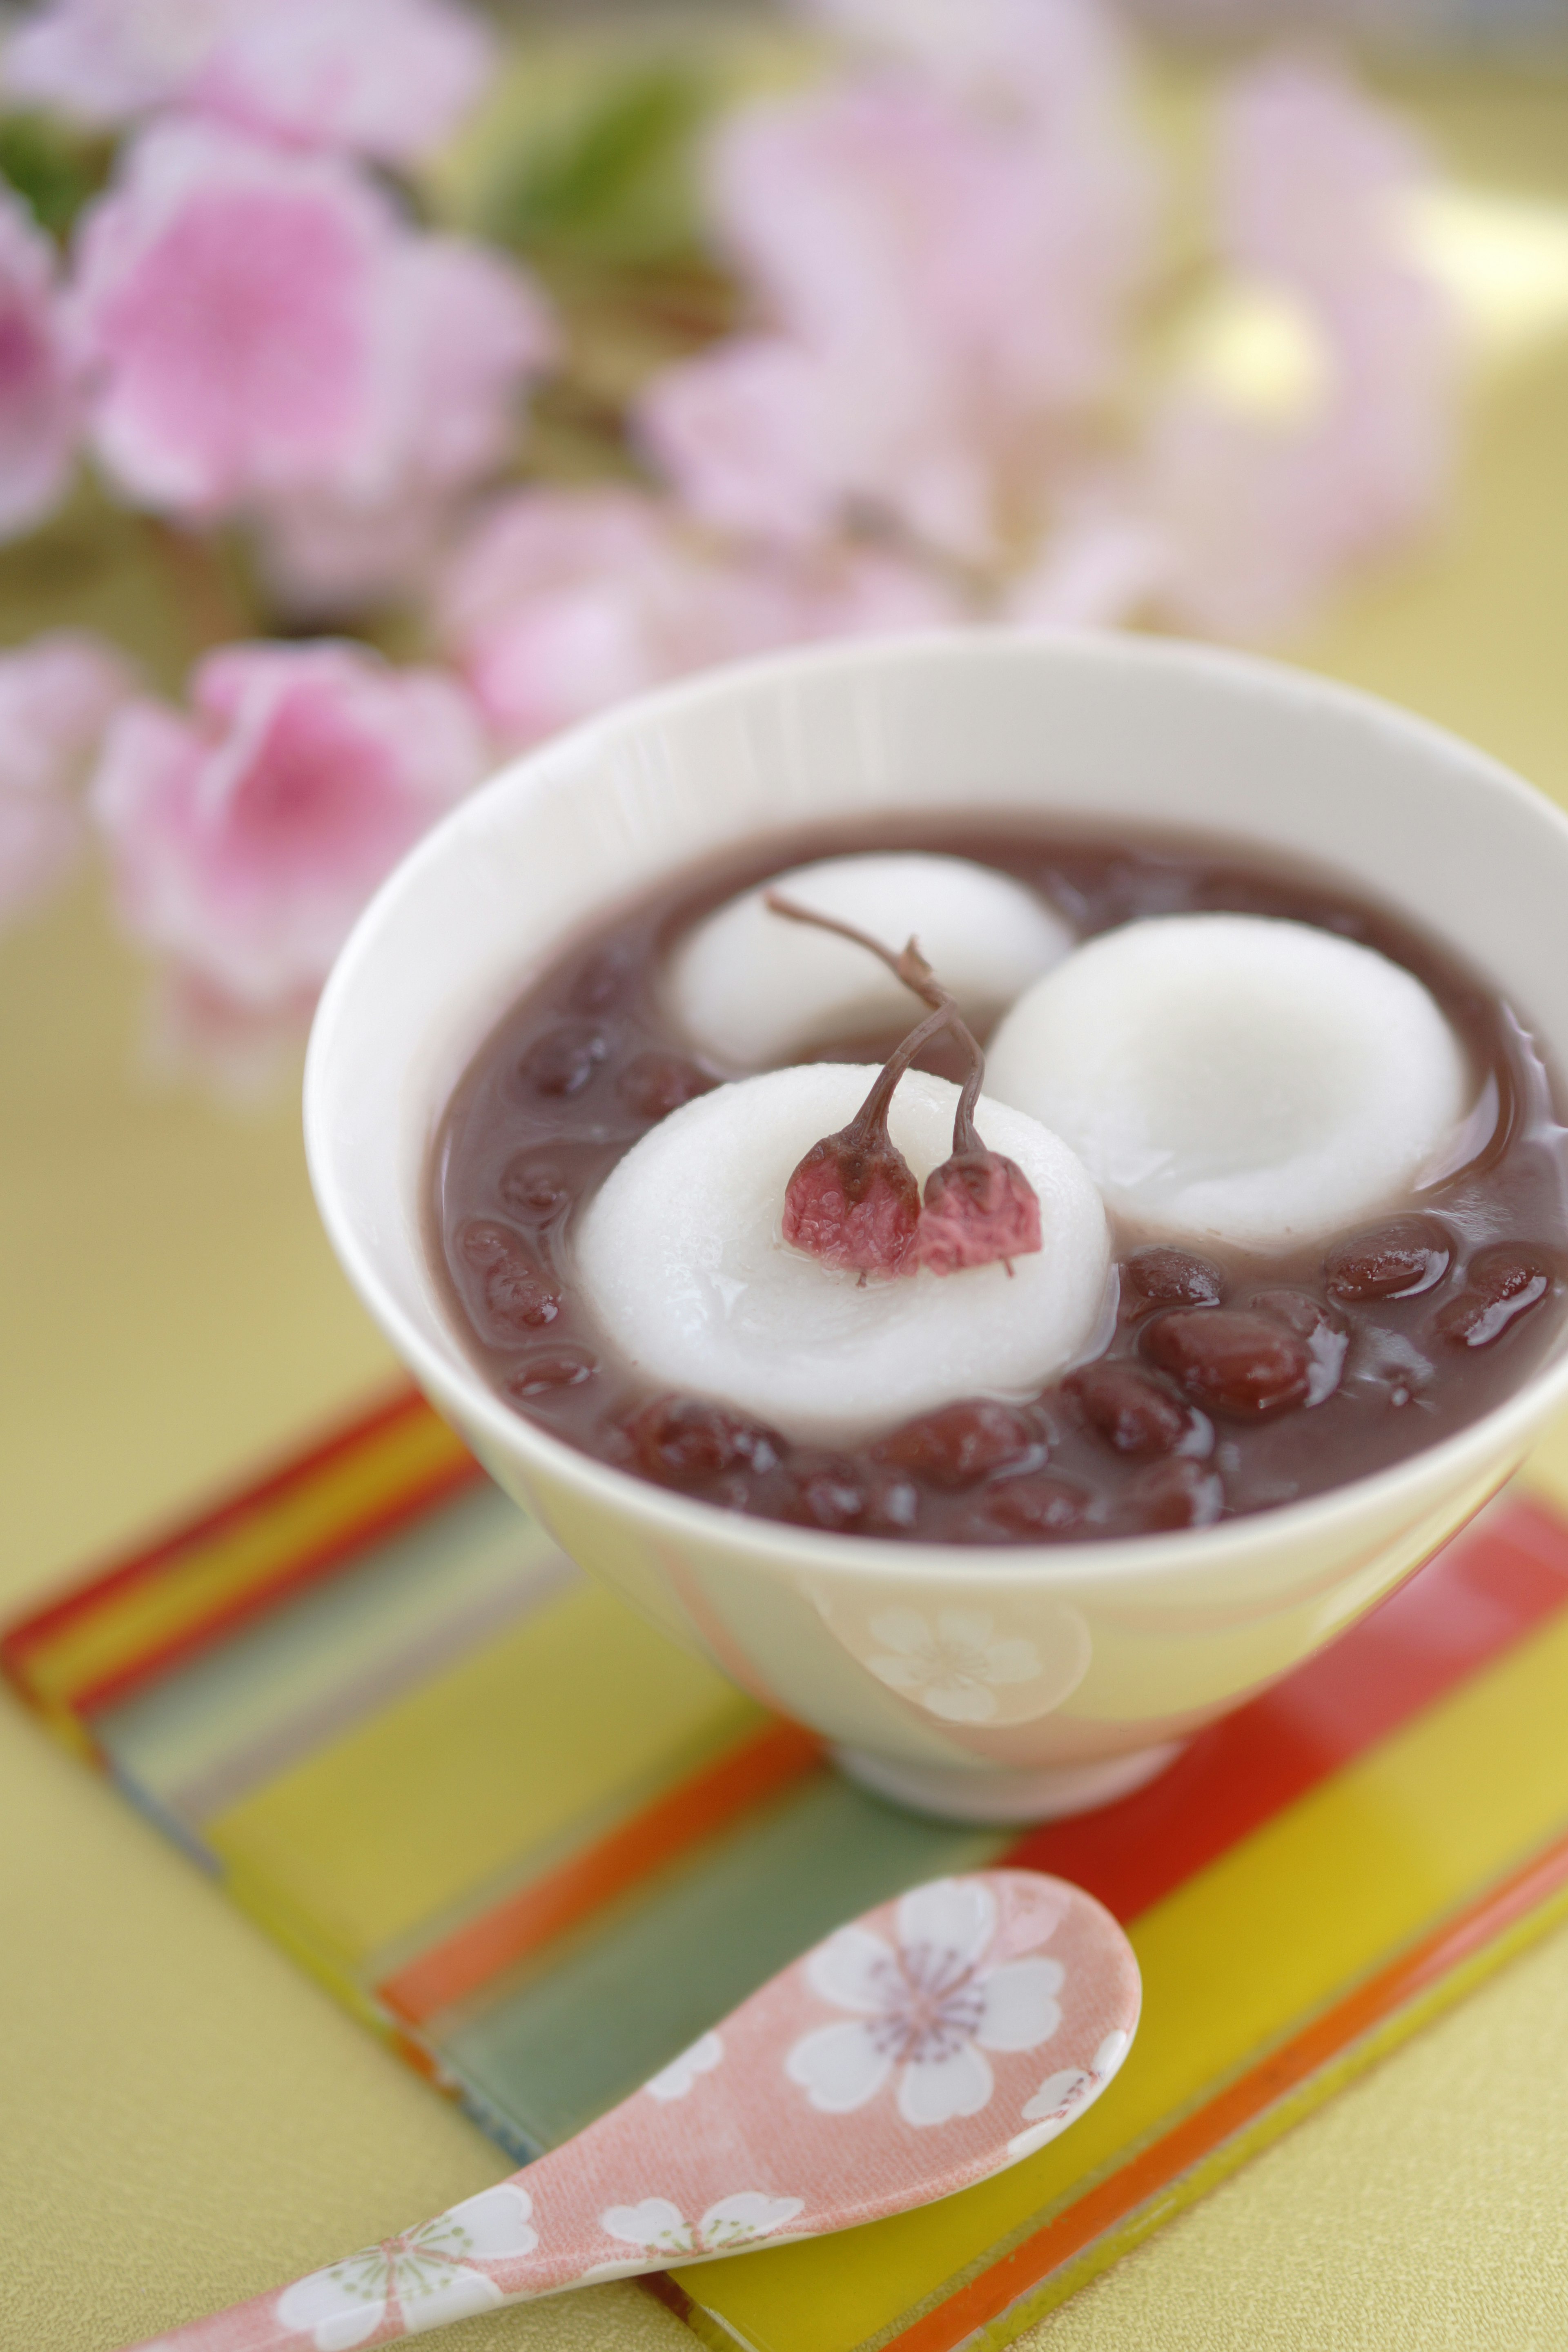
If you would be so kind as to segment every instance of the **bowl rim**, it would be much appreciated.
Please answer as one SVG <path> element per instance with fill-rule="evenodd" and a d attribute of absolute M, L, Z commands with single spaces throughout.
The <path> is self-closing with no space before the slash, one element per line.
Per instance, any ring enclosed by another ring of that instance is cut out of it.
<path fill-rule="evenodd" d="M 668 1538 L 725 1548 L 753 1569 L 946 1586 L 956 1579 L 1068 1585 L 1178 1578 L 1195 1569 L 1220 1573 L 1260 1550 L 1331 1543 L 1340 1522 L 1350 1543 L 1364 1542 L 1367 1517 L 1396 1516 L 1407 1493 L 1417 1521 L 1432 1507 L 1434 1485 L 1451 1494 L 1518 1455 L 1553 1409 L 1568 1401 L 1568 1324 L 1555 1351 L 1479 1419 L 1399 1462 L 1312 1496 L 1203 1527 L 1053 1544 L 957 1544 L 862 1536 L 756 1517 L 679 1494 L 579 1450 L 506 1404 L 451 1335 L 456 1364 L 440 1356 L 387 1291 L 340 1194 L 329 1140 L 330 1070 L 337 1034 L 382 930 L 498 796 L 548 792 L 570 771 L 667 719 L 792 678 L 937 662 L 975 666 L 1037 657 L 1105 669 L 1152 669 L 1252 688 L 1282 705 L 1328 707 L 1355 723 L 1394 730 L 1431 755 L 1460 762 L 1480 785 L 1509 797 L 1561 835 L 1568 856 L 1568 814 L 1503 763 L 1448 729 L 1367 691 L 1266 656 L 1180 638 L 1002 625 L 916 630 L 793 647 L 710 668 L 623 701 L 512 757 L 421 837 L 363 908 L 331 971 L 313 1020 L 306 1055 L 302 1105 L 306 1159 L 318 1210 L 335 1255 L 357 1294 L 425 1391 L 500 1455 Z"/>

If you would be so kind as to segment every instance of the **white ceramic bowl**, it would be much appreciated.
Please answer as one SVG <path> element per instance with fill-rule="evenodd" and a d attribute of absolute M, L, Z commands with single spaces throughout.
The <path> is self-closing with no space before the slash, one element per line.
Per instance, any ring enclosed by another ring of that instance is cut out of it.
<path fill-rule="evenodd" d="M 321 1212 L 347 1273 L 416 1376 L 503 1486 L 540 1515 L 571 1555 L 763 1700 L 826 1736 L 852 1772 L 889 1795 L 954 1818 L 1026 1819 L 1102 1802 L 1160 1769 L 1184 1735 L 1255 1693 L 1330 1640 L 1421 1562 L 1500 1486 L 1568 1390 L 1568 1336 L 1517 1392 L 1472 1426 L 1397 1466 L 1307 1501 L 1196 1531 L 1053 1549 L 900 1545 L 731 1516 L 633 1478 L 574 1451 L 508 1409 L 466 1357 L 424 1244 L 427 1151 L 451 1088 L 497 1018 L 563 941 L 663 877 L 750 837 L 877 813 L 1007 811 L 1214 834 L 1324 866 L 1448 940 L 1492 978 L 1568 1069 L 1568 821 L 1536 793 L 1470 747 L 1387 706 L 1279 667 L 1211 650 L 1146 640 L 973 633 L 847 644 L 721 671 L 618 709 L 511 765 L 420 843 L 362 918 L 324 992 L 305 1077 L 307 1148 Z"/>

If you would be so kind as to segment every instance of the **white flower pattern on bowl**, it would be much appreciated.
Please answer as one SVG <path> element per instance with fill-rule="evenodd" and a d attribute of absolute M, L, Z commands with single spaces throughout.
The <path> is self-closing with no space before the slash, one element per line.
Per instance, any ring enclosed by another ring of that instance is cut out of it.
<path fill-rule="evenodd" d="M 699 2076 L 716 2070 L 723 2057 L 723 2042 L 717 2032 L 708 2032 L 647 2082 L 643 2089 L 658 2102 L 667 2103 L 686 2097 L 693 2088 Z"/>
<path fill-rule="evenodd" d="M 531 2199 L 522 2189 L 505 2182 L 468 2199 L 421 2226 L 382 2242 L 293 2283 L 278 2301 L 278 2315 L 286 2326 L 308 2336 L 317 2352 L 350 2352 L 376 2336 L 389 2317 L 400 2320 L 402 2333 L 420 2333 L 495 2306 L 504 2300 L 501 2289 L 482 2266 L 487 2261 L 510 2260 L 534 2251 L 539 2236 L 531 2224 Z"/>
<path fill-rule="evenodd" d="M 601 2224 L 606 2233 L 676 2259 L 723 2253 L 774 2234 L 805 2209 L 802 2199 L 773 2198 L 759 2190 L 732 2193 L 710 2206 L 696 2223 L 687 2222 L 678 2207 L 667 2198 L 650 2197 L 633 2206 L 610 2207 L 601 2215 Z"/>
<path fill-rule="evenodd" d="M 808 1984 L 820 1998 L 856 2015 L 806 2033 L 789 2049 L 784 2070 L 820 2112 L 847 2113 L 866 2105 L 899 2069 L 898 2108 L 907 2125 L 926 2126 L 980 2113 L 994 2095 L 994 2076 L 984 2053 L 1029 2050 L 1049 2039 L 1060 2023 L 1064 1969 L 1055 1958 L 1031 1958 L 984 1967 L 997 1921 L 994 1899 L 982 1883 L 945 1880 L 916 1889 L 898 1906 L 897 1948 L 858 1926 L 841 1930 L 811 1954 L 805 1964 Z"/>
<path fill-rule="evenodd" d="M 868 1630 L 883 1650 L 865 1659 L 869 1671 L 883 1683 L 943 1721 L 985 1724 L 998 1714 L 997 1687 L 1037 1681 L 1043 1669 L 1036 1644 L 1019 1635 L 997 1635 L 993 1615 L 984 1611 L 946 1609 L 937 1612 L 934 1628 L 917 1610 L 899 1605 L 880 1612 L 868 1621 Z"/>
<path fill-rule="evenodd" d="M 1014 2137 L 1007 2144 L 1008 2159 L 1016 2160 L 1052 2142 L 1103 2089 L 1120 2067 L 1130 2044 L 1130 2034 L 1118 2030 L 1106 2036 L 1097 2050 L 1090 2068 L 1066 2069 L 1047 2078 L 1021 2110 L 1031 2128 Z"/>

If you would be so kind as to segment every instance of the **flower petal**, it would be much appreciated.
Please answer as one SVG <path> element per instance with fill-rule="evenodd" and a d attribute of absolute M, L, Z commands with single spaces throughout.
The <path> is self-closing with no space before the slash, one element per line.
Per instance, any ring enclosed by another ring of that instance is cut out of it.
<path fill-rule="evenodd" d="M 937 1617 L 938 1632 L 943 1643 L 978 1651 L 983 1650 L 992 1639 L 995 1622 L 990 1612 L 965 1609 L 940 1611 Z"/>
<path fill-rule="evenodd" d="M 1041 1673 L 1041 1661 L 1034 1643 L 1023 1637 L 1006 1636 L 987 1643 L 984 1652 L 985 1678 L 995 1685 L 1027 1683 L 1038 1679 Z"/>
<path fill-rule="evenodd" d="M 413 2286 L 400 2280 L 399 2290 L 405 2333 L 412 2335 L 431 2330 L 500 2305 L 505 2299 L 499 2285 L 482 2271 L 458 2266 L 431 2284 Z"/>
<path fill-rule="evenodd" d="M 468 2236 L 467 2255 L 479 2260 L 501 2259 L 532 2252 L 538 2243 L 538 2233 L 531 2224 L 531 2198 L 524 2189 L 504 2181 L 450 2208 L 443 2219 L 458 2226 Z"/>
<path fill-rule="evenodd" d="M 655 2099 L 664 2104 L 688 2095 L 699 2075 L 715 2070 L 723 2057 L 723 2043 L 718 2032 L 708 2032 L 642 2086 Z"/>
<path fill-rule="evenodd" d="M 929 1683 L 919 1694 L 919 1702 L 928 1713 L 944 1721 L 972 1723 L 990 1722 L 998 1712 L 998 1702 L 993 1691 L 982 1681 L 959 1675 Z"/>
<path fill-rule="evenodd" d="M 1107 2081 L 1118 2071 L 1131 2044 L 1131 2035 L 1124 2031 L 1117 2030 L 1107 2035 L 1094 2054 L 1093 2066 L 1096 2074 Z"/>
<path fill-rule="evenodd" d="M 910 1655 L 931 1649 L 931 1628 L 916 1611 L 895 1605 L 880 1612 L 868 1621 L 868 1630 L 877 1642 L 896 1652 Z"/>
<path fill-rule="evenodd" d="M 695 2235 L 677 2208 L 669 2200 L 656 2197 L 645 2199 L 636 2206 L 617 2206 L 607 2209 L 600 2214 L 600 2226 L 610 2235 L 663 2252 L 690 2252 L 695 2250 Z"/>
<path fill-rule="evenodd" d="M 870 1672 L 887 1686 L 905 1694 L 917 1694 L 922 1690 L 931 1671 L 933 1661 L 930 1655 L 878 1654 L 867 1658 L 865 1663 Z"/>
<path fill-rule="evenodd" d="M 912 2063 L 905 2067 L 899 2088 L 899 2109 L 906 2122 L 918 2127 L 942 2124 L 955 2117 L 977 2114 L 988 2105 L 994 2091 L 994 2077 L 986 2059 L 973 2043 L 965 2042 L 951 2054 L 935 2063 Z"/>
<path fill-rule="evenodd" d="M 812 2106 L 827 2113 L 846 2113 L 862 2106 L 876 2095 L 889 2074 L 892 2061 L 877 2048 L 868 2029 L 860 2023 L 846 2021 L 820 2028 L 800 2039 L 789 2051 L 784 2063 L 787 2077 L 808 2092 Z"/>
<path fill-rule="evenodd" d="M 278 2319 L 289 2329 L 310 2336 L 317 2352 L 351 2352 L 375 2334 L 386 2311 L 387 2260 L 379 2246 L 297 2280 L 280 2294 L 276 2308 Z"/>
<path fill-rule="evenodd" d="M 727 2245 L 750 2242 L 773 2233 L 804 2210 L 803 2199 L 772 2198 L 757 2190 L 733 2193 L 715 2202 L 703 2213 L 699 2228 L 700 2242 L 707 2250 L 717 2251 Z"/>
<path fill-rule="evenodd" d="M 875 2013 L 884 2009 L 900 1982 L 894 1953 L 882 1939 L 858 1926 L 850 1926 L 837 1931 L 808 1955 L 805 1964 L 808 1984 L 821 1998 L 841 2008 Z"/>
<path fill-rule="evenodd" d="M 899 1937 L 904 1946 L 925 1944 L 951 1951 L 966 1963 L 979 1960 L 990 1945 L 995 1926 L 995 1905 L 993 1895 L 982 1881 L 973 1878 L 935 1880 L 912 1890 L 900 1900 L 897 1915 Z"/>
<path fill-rule="evenodd" d="M 1026 2119 L 1037 2122 L 1050 2119 L 1067 2108 L 1078 2104 L 1090 2079 L 1082 2068 L 1069 2068 L 1057 2073 L 1047 2078 L 1020 2111 Z"/>
<path fill-rule="evenodd" d="M 1010 2159 L 1016 2160 L 1034 2153 L 1061 2135 L 1077 2117 L 1078 2108 L 1076 2105 L 1062 2113 L 1055 2115 L 1032 2126 L 1026 2130 L 1012 2137 L 1007 2144 L 1007 2153 Z"/>
<path fill-rule="evenodd" d="M 974 2036 L 982 2047 L 1002 2052 L 1031 2049 L 1050 2037 L 1061 2023 L 1061 2010 L 1055 1996 L 1061 1990 L 1065 1973 L 1061 1963 L 1054 1958 L 1032 1958 L 1005 1964 L 987 1974 L 982 1984 L 984 2012 Z"/>

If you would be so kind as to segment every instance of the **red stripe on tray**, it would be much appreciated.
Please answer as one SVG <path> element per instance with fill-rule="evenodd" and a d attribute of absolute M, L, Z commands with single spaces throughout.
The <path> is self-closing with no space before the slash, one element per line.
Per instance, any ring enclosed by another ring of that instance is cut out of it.
<path fill-rule="evenodd" d="M 277 1606 L 339 1572 L 363 1551 L 401 1532 L 486 1476 L 480 1465 L 469 1456 L 435 1470 L 384 1507 L 364 1514 L 337 1536 L 207 1612 L 180 1634 L 72 1695 L 71 1710 L 85 1721 L 231 1636 L 248 1621 L 269 1614 Z"/>
<path fill-rule="evenodd" d="M 1091 1892 L 1123 1922 L 1132 1919 L 1321 1781 L 1499 1656 L 1568 1603 L 1568 1528 L 1535 1504 L 1521 1499 L 1451 1542 L 1396 1592 L 1280 1684 L 1196 1737 L 1174 1764 L 1150 1785 L 1111 1806 L 1030 1831 L 1008 1850 L 1005 1862 L 1060 1875 Z"/>
<path fill-rule="evenodd" d="M 1568 1885 L 1568 1839 L 1563 1837 L 1327 2009 L 1298 2033 L 931 2312 L 890 2340 L 884 2352 L 951 2352 L 1020 2301 L 1074 2257 L 1125 2221 L 1325 2066 L 1427 1993 Z"/>
<path fill-rule="evenodd" d="M 480 1466 L 418 1392 L 402 1389 L 395 1397 L 190 1524 L 113 1568 L 74 1585 L 55 1601 L 0 1634 L 0 1668 L 26 1700 L 57 1715 L 62 1705 L 79 1722 L 158 1678 L 299 1591 L 334 1575 L 365 1549 L 395 1534 L 485 1476 Z M 260 1525 L 341 1464 L 391 1440 L 393 1452 L 381 1484 L 385 1502 L 361 1509 L 317 1543 L 292 1552 L 202 1605 L 184 1626 L 93 1681 L 56 1692 L 46 1685 L 49 1656 L 79 1622 L 179 1573 L 187 1561 L 199 1567 L 211 1549 Z M 425 1441 L 433 1430 L 447 1440 L 445 1456 L 413 1469 L 398 1458 L 401 1437 Z"/>
<path fill-rule="evenodd" d="M 379 1998 L 396 2017 L 415 2026 L 483 1986 L 501 1971 L 695 1843 L 806 1773 L 820 1759 L 820 1742 L 797 1726 L 780 1720 L 645 1809 L 606 1837 L 460 1929 L 375 1988 Z"/>
<path fill-rule="evenodd" d="M 433 1410 L 417 1391 L 403 1388 L 385 1403 L 343 1427 L 305 1454 L 293 1455 L 269 1475 L 228 1496 L 197 1520 L 182 1522 L 177 1530 L 107 1570 L 95 1570 L 0 1637 L 0 1664 L 18 1675 L 28 1654 L 81 1615 L 95 1613 L 108 1597 L 156 1576 L 176 1559 L 231 1532 L 311 1479 L 321 1470 L 404 1421 L 435 1418 Z"/>

